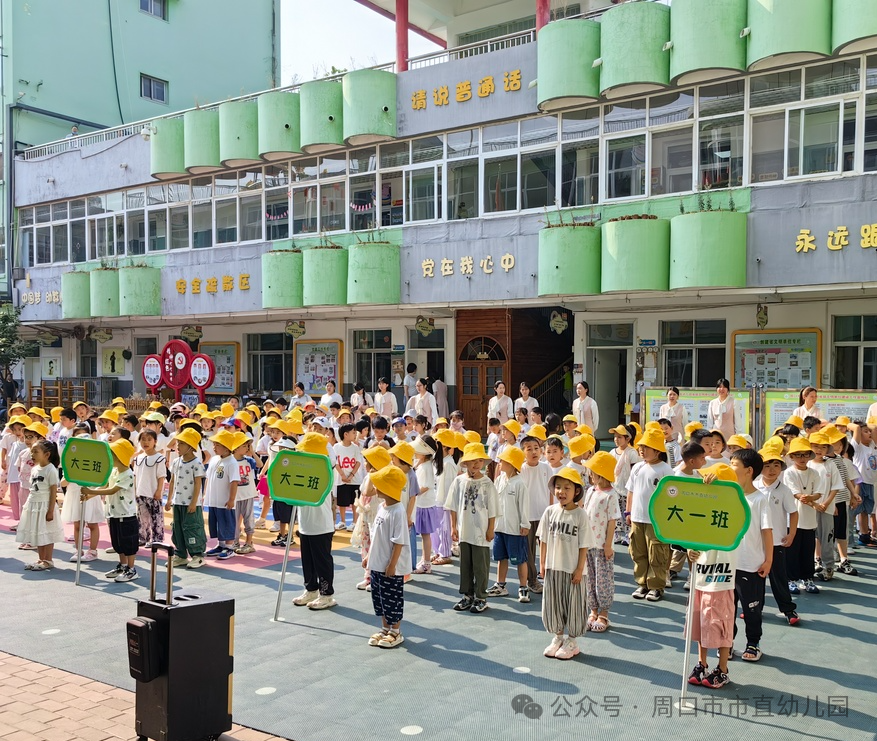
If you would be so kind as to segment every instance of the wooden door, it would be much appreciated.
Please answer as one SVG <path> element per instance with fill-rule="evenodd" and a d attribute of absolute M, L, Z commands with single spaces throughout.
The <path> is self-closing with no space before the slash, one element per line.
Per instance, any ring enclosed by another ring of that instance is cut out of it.
<path fill-rule="evenodd" d="M 507 383 L 508 363 L 504 348 L 498 342 L 486 337 L 478 337 L 467 343 L 459 359 L 458 368 L 458 376 L 460 380 L 460 393 L 461 409 L 464 413 L 466 429 L 478 431 L 484 437 L 487 433 L 487 412 L 489 400 L 494 394 L 494 384 L 501 379 Z"/>

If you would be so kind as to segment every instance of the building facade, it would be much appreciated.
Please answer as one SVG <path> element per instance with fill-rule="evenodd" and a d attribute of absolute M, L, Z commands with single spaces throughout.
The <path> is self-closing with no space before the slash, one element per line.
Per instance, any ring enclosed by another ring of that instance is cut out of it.
<path fill-rule="evenodd" d="M 721 0 L 623 3 L 594 18 L 567 18 L 505 40 L 433 60 L 410 60 L 409 70 L 370 69 L 153 120 L 144 136 L 110 131 L 84 153 L 35 147 L 15 161 L 18 240 L 31 268 L 15 288 L 28 326 L 56 338 L 28 368 L 28 383 L 37 384 L 51 367 L 59 377 L 107 375 L 111 355 L 118 392 L 143 391 L 142 359 L 172 337 L 185 337 L 216 358 L 223 371 L 210 393 L 277 394 L 301 379 L 315 391 L 332 376 L 349 391 L 357 380 L 373 391 L 379 376 L 400 380 L 408 363 L 449 385 L 451 398 L 477 430 L 495 381 L 504 379 L 512 396 L 525 380 L 548 409 L 563 408 L 565 366 L 588 383 L 601 408 L 601 434 L 636 407 L 648 387 L 710 388 L 723 376 L 735 387 L 877 389 L 877 177 L 877 15 L 855 0 Z"/>

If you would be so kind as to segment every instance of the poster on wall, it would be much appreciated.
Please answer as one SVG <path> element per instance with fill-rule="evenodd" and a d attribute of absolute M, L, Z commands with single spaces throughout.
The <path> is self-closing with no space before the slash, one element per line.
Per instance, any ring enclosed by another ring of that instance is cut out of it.
<path fill-rule="evenodd" d="M 817 390 L 817 405 L 824 419 L 832 421 L 843 414 L 853 420 L 867 420 L 869 406 L 877 402 L 877 392 L 849 390 Z M 775 429 L 783 425 L 792 413 L 799 405 L 799 389 L 765 390 L 764 395 L 764 439 L 770 436 Z"/>
<path fill-rule="evenodd" d="M 808 385 L 817 385 L 821 376 L 821 331 L 816 328 L 787 330 L 745 330 L 732 332 L 731 341 L 734 366 L 731 385 L 738 387 L 761 386 L 767 388 L 802 388 Z"/>
<path fill-rule="evenodd" d="M 294 348 L 295 380 L 302 383 L 305 388 L 305 394 L 319 398 L 325 391 L 326 383 L 330 380 L 334 381 L 339 392 L 343 383 L 343 344 L 341 340 L 319 340 L 315 341 L 295 341 Z"/>
<path fill-rule="evenodd" d="M 116 377 L 124 375 L 125 371 L 125 361 L 122 354 L 124 348 L 112 347 L 105 347 L 101 349 L 101 355 L 102 359 L 101 366 L 103 376 L 112 376 Z"/>
<path fill-rule="evenodd" d="M 707 428 L 707 414 L 710 401 L 716 398 L 716 393 L 715 389 L 680 388 L 678 403 L 686 409 L 689 422 L 700 421 Z M 753 434 L 752 426 L 751 400 L 752 394 L 747 390 L 731 391 L 730 395 L 734 400 L 736 429 L 737 433 Z M 643 412 L 641 416 L 643 426 L 648 421 L 660 419 L 660 407 L 666 403 L 667 388 L 648 387 L 643 390 L 642 398 Z"/>
<path fill-rule="evenodd" d="M 199 348 L 201 353 L 209 357 L 213 361 L 215 372 L 213 383 L 207 388 L 206 393 L 221 395 L 234 395 L 238 393 L 240 374 L 240 344 L 236 342 L 221 343 L 217 342 L 201 342 Z"/>
<path fill-rule="evenodd" d="M 60 356 L 43 356 L 41 359 L 42 378 L 47 379 L 54 379 L 61 376 L 61 360 Z"/>

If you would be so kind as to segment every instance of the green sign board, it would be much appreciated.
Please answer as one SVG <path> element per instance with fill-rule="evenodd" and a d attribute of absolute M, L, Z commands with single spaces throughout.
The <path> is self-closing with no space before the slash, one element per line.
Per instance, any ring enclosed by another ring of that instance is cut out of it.
<path fill-rule="evenodd" d="M 322 504 L 332 488 L 333 476 L 331 465 L 327 456 L 295 451 L 280 451 L 268 468 L 268 490 L 272 498 L 295 506 L 318 506 Z"/>
<path fill-rule="evenodd" d="M 64 477 L 69 482 L 88 487 L 102 487 L 108 482 L 113 463 L 112 454 L 109 444 L 105 442 L 86 438 L 73 438 L 66 443 L 61 456 L 61 461 Z"/>
<path fill-rule="evenodd" d="M 697 550 L 713 550 L 732 551 L 738 546 L 749 525 L 751 516 L 750 509 L 740 486 L 736 483 L 721 481 L 705 484 L 699 479 L 669 476 L 660 481 L 649 502 L 649 516 L 658 540 Z"/>

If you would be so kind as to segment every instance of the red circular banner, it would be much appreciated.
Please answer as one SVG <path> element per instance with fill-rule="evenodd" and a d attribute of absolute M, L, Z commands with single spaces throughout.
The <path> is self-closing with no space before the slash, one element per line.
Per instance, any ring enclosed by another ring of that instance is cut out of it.
<path fill-rule="evenodd" d="M 165 384 L 171 388 L 179 390 L 185 387 L 189 382 L 192 353 L 188 344 L 181 340 L 170 340 L 163 348 L 161 353 L 162 377 Z"/>
<path fill-rule="evenodd" d="M 213 382 L 215 375 L 215 367 L 211 357 L 203 354 L 199 353 L 193 356 L 190 365 L 190 373 L 192 385 L 200 391 L 208 388 Z"/>
<path fill-rule="evenodd" d="M 142 369 L 142 375 L 146 385 L 152 392 L 162 385 L 162 360 L 159 355 L 151 354 L 145 358 Z"/>

